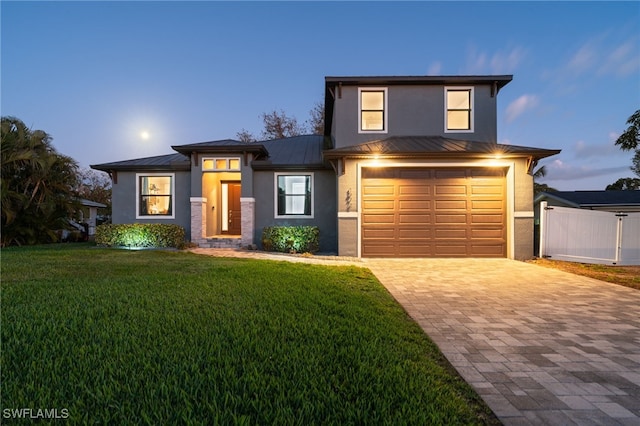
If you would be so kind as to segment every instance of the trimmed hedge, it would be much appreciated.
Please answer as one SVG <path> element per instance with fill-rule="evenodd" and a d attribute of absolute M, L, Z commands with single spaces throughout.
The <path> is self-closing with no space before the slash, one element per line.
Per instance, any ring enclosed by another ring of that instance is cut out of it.
<path fill-rule="evenodd" d="M 315 226 L 272 226 L 263 228 L 262 239 L 262 245 L 264 250 L 269 251 L 273 251 L 289 253 L 305 253 L 303 252 L 316 253 L 319 249 L 319 229 Z"/>
<path fill-rule="evenodd" d="M 168 248 L 166 247 L 180 248 L 184 246 L 185 242 L 185 231 L 183 227 L 171 224 L 147 224 L 135 223 L 133 224 L 105 224 L 97 226 L 96 230 L 95 239 L 96 244 L 111 247 L 150 248 Z"/>

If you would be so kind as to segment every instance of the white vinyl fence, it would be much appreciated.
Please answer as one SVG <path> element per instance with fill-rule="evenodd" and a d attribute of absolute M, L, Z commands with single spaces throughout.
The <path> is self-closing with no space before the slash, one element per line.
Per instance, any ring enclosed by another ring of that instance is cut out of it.
<path fill-rule="evenodd" d="M 622 265 L 640 265 L 640 213 L 620 213 L 551 206 L 547 206 L 547 202 L 542 202 L 540 208 L 540 256 L 558 260 L 588 263 Z"/>

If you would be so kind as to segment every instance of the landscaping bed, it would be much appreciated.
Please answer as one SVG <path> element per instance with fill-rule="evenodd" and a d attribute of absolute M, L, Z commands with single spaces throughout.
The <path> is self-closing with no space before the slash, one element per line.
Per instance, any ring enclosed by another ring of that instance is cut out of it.
<path fill-rule="evenodd" d="M 636 289 L 640 289 L 640 266 L 618 266 L 594 264 L 586 264 L 574 262 L 570 262 L 547 259 L 542 259 L 538 258 L 529 262 L 542 266 L 554 268 L 579 275 L 587 276 L 588 277 L 625 286 Z"/>
<path fill-rule="evenodd" d="M 367 269 L 351 266 L 322 266 L 258 260 L 215 258 L 174 251 L 118 251 L 78 245 L 2 249 L 2 311 L 1 394 L 2 408 L 54 409 L 67 414 L 70 423 L 121 424 L 494 424 L 500 423 L 469 385 L 462 380 L 430 340 Z"/>

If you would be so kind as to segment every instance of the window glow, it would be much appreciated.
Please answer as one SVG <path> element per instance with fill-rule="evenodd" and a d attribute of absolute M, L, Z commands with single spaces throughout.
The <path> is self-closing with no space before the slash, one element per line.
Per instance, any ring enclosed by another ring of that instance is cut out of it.
<path fill-rule="evenodd" d="M 312 175 L 277 175 L 277 212 L 276 216 L 312 216 Z"/>
<path fill-rule="evenodd" d="M 370 89 L 359 89 L 359 101 L 360 115 L 359 119 L 360 123 L 360 131 L 384 132 L 386 129 L 386 106 L 386 88 L 372 88 Z"/>
<path fill-rule="evenodd" d="M 445 131 L 473 131 L 473 117 L 472 113 L 473 107 L 473 88 L 445 88 L 446 116 Z"/>
<path fill-rule="evenodd" d="M 139 216 L 172 216 L 172 176 L 139 176 Z"/>

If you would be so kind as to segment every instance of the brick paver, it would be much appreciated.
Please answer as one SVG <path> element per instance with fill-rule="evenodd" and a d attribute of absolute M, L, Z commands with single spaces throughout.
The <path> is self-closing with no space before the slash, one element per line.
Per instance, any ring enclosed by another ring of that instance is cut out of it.
<path fill-rule="evenodd" d="M 473 386 L 505 425 L 578 425 L 593 424 L 616 425 L 640 425 L 640 291 L 526 263 L 503 259 L 366 259 L 364 263 L 434 341 L 465 380 Z"/>
<path fill-rule="evenodd" d="M 422 327 L 464 379 L 469 382 L 505 425 L 640 425 L 640 291 L 544 267 L 506 259 L 384 259 L 305 258 L 238 250 L 194 249 L 198 253 L 219 256 L 247 257 L 333 265 L 352 264 L 368 267 L 418 324 Z"/>

